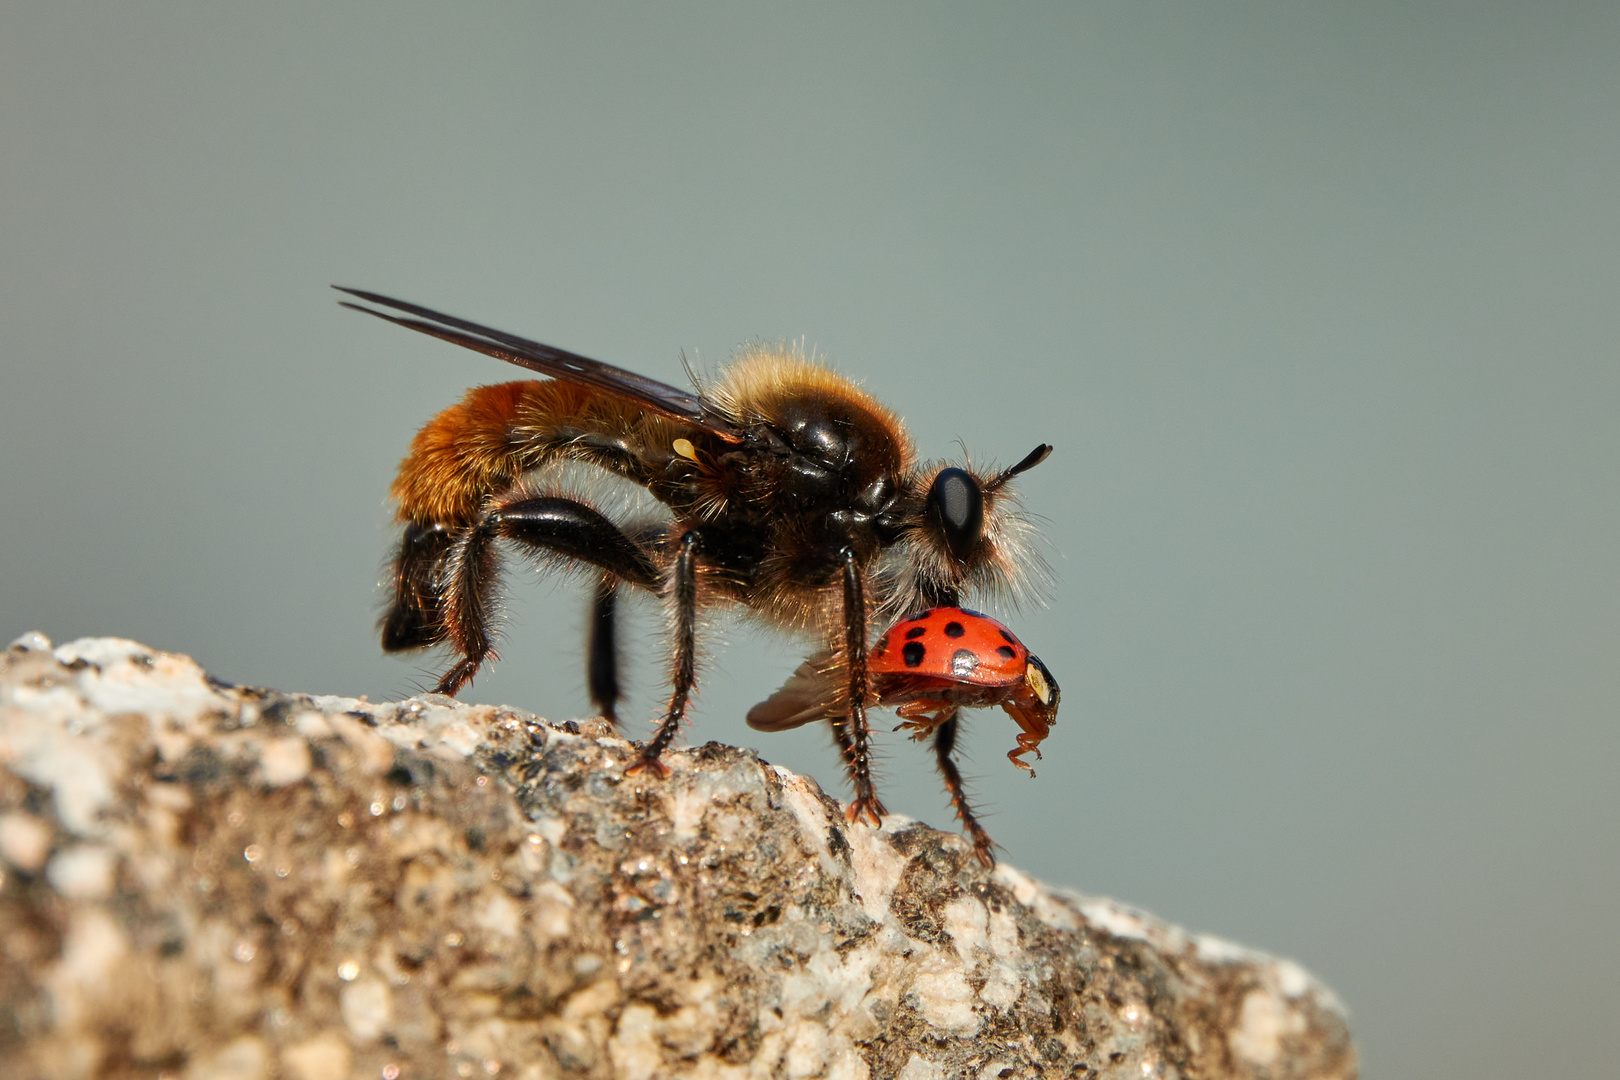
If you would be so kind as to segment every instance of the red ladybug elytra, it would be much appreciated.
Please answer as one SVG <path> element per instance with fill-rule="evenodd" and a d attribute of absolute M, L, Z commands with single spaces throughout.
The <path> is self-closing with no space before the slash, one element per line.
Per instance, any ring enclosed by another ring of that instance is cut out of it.
<path fill-rule="evenodd" d="M 956 607 L 935 607 L 903 618 L 874 645 L 869 662 L 871 672 L 898 677 L 911 676 L 922 677 L 944 683 L 992 687 L 1007 686 L 1024 680 L 1028 650 L 1003 624 L 978 612 Z"/>
<path fill-rule="evenodd" d="M 1034 771 L 1022 756 L 1031 752 L 1040 759 L 1039 745 L 1055 722 L 1060 690 L 1047 668 L 1004 624 L 981 613 L 958 607 L 936 607 L 904 617 L 879 639 L 870 654 L 869 667 L 882 705 L 894 706 L 918 739 L 929 732 L 957 708 L 1001 705 L 1024 729 L 1018 737 L 1019 746 L 1007 756 L 1017 766 Z"/>
<path fill-rule="evenodd" d="M 1007 755 L 1012 763 L 1033 773 L 1033 767 L 1022 757 L 1032 752 L 1040 759 L 1039 745 L 1055 722 L 1060 690 L 1045 665 L 1003 624 L 981 613 L 957 607 L 936 607 L 901 618 L 875 645 L 869 656 L 869 670 L 880 704 L 893 707 L 915 739 L 923 739 L 947 723 L 953 723 L 960 709 L 999 705 L 1021 726 L 1017 747 Z M 954 806 L 973 840 L 980 859 L 990 865 L 990 840 L 974 819 L 953 766 L 945 775 Z M 939 764 L 946 771 L 949 753 Z"/>

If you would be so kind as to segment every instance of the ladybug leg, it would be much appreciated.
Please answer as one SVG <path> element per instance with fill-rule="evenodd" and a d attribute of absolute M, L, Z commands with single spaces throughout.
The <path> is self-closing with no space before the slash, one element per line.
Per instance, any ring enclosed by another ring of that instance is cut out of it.
<path fill-rule="evenodd" d="M 566 556 L 597 566 L 613 576 L 650 588 L 656 587 L 659 572 L 646 551 L 597 510 L 583 503 L 566 498 L 536 497 L 494 503 L 480 521 L 458 532 L 444 559 L 445 577 L 439 599 L 445 637 L 461 657 L 441 678 L 436 692 L 453 695 L 459 692 L 485 662 L 496 659 L 492 644 L 491 610 L 500 568 L 494 541 L 502 537 L 546 554 Z"/>
<path fill-rule="evenodd" d="M 599 579 L 593 596 L 588 627 L 587 656 L 587 682 L 590 698 L 599 715 L 614 725 L 618 724 L 617 705 L 623 696 L 618 676 L 619 656 L 616 623 L 617 577 L 605 573 Z"/>
<path fill-rule="evenodd" d="M 952 756 L 958 732 L 958 711 L 953 707 L 949 707 L 950 715 L 934 729 L 934 748 L 937 766 L 943 777 L 952 806 L 967 835 L 973 843 L 975 856 L 988 869 L 993 869 L 995 862 L 993 851 L 994 843 L 979 823 L 968 800 L 964 782 Z"/>
<path fill-rule="evenodd" d="M 1022 728 L 1017 737 L 1018 746 L 1006 755 L 1015 766 L 1027 770 L 1033 779 L 1035 774 L 1033 766 L 1021 758 L 1032 752 L 1039 761 L 1042 756 L 1038 745 L 1050 732 L 1050 723 L 1039 710 L 1013 701 L 1004 703 L 1003 708 Z"/>
<path fill-rule="evenodd" d="M 690 529 L 678 541 L 671 582 L 674 622 L 673 689 L 665 718 L 651 739 L 644 744 L 639 759 L 626 769 L 627 774 L 651 770 L 661 778 L 669 776 L 669 769 L 658 759 L 679 732 L 695 681 L 695 661 L 697 562 L 702 542 L 700 530 Z"/>
<path fill-rule="evenodd" d="M 956 706 L 923 700 L 916 700 L 901 705 L 895 711 L 902 721 L 894 730 L 910 730 L 912 740 L 920 741 L 932 734 L 939 726 L 956 713 Z"/>
<path fill-rule="evenodd" d="M 845 632 L 844 653 L 848 676 L 847 693 L 848 713 L 830 719 L 855 795 L 845 816 L 852 823 L 863 819 L 878 827 L 886 810 L 877 797 L 872 780 L 866 707 L 869 695 L 867 664 L 867 611 L 863 571 L 853 551 L 845 548 L 843 555 L 844 626 Z"/>

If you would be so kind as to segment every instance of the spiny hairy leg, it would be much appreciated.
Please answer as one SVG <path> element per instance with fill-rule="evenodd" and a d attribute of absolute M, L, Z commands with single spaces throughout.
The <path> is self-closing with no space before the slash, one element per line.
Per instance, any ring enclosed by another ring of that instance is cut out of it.
<path fill-rule="evenodd" d="M 661 755 L 678 734 L 688 706 L 695 679 L 695 650 L 697 583 L 697 562 L 701 547 L 701 534 L 694 528 L 681 535 L 671 578 L 671 598 L 674 621 L 674 651 L 672 659 L 672 692 L 665 718 L 656 732 L 643 746 L 639 759 L 627 769 L 627 773 L 652 771 L 662 778 L 669 776 L 669 768 L 660 761 Z"/>
<path fill-rule="evenodd" d="M 847 670 L 847 715 L 835 717 L 831 721 L 855 796 L 845 814 L 850 822 L 865 820 L 874 827 L 879 826 L 886 810 L 876 794 L 872 777 L 866 707 L 869 694 L 867 664 L 867 612 L 863 571 L 853 551 L 846 548 L 843 554 L 844 654 Z"/>
<path fill-rule="evenodd" d="M 980 825 L 968 799 L 963 780 L 952 756 L 958 732 L 958 716 L 955 712 L 935 729 L 934 748 L 937 766 L 943 777 L 952 806 L 967 835 L 973 844 L 976 857 L 988 870 L 995 866 L 995 858 L 993 852 L 994 842 Z"/>
<path fill-rule="evenodd" d="M 447 639 L 460 657 L 444 674 L 435 689 L 438 693 L 454 696 L 466 686 L 484 662 L 496 659 L 491 640 L 491 607 L 499 576 L 499 561 L 493 542 L 497 534 L 497 525 L 488 518 L 459 532 L 448 556 L 446 585 L 442 598 L 442 610 Z"/>

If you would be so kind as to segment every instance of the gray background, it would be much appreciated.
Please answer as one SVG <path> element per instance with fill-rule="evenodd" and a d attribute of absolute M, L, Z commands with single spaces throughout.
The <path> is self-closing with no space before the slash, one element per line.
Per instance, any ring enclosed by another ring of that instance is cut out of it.
<path fill-rule="evenodd" d="M 501 364 L 338 310 L 329 281 L 386 291 L 679 382 L 681 350 L 711 365 L 751 338 L 802 338 L 904 414 L 925 453 L 1014 459 L 1043 438 L 1058 452 L 1022 484 L 1059 576 L 1047 609 L 1003 612 L 1062 680 L 1066 706 L 1035 782 L 1006 766 L 1011 723 L 983 713 L 969 745 L 978 791 L 1011 863 L 1303 961 L 1347 999 L 1369 1077 L 1609 1075 L 1620 994 L 1620 802 L 1616 659 L 1620 652 L 1620 370 L 1616 355 L 1620 233 L 1620 10 L 1611 4 L 1101 5 L 522 9 L 494 4 L 3 4 L 0 17 L 0 632 L 127 636 L 192 654 L 224 679 L 395 698 L 430 679 L 436 664 L 378 655 L 376 579 L 393 533 L 383 493 L 414 428 L 472 384 L 517 377 Z M 505 662 L 468 694 L 564 718 L 583 711 L 578 590 L 517 576 Z M 726 622 L 716 627 L 693 738 L 739 741 L 844 791 L 822 732 L 756 736 L 738 718 L 791 667 L 797 649 Z M 947 826 L 950 818 L 924 753 L 885 733 L 883 775 L 889 807 Z M 633 731 L 654 716 L 662 680 L 657 618 L 637 620 Z"/>

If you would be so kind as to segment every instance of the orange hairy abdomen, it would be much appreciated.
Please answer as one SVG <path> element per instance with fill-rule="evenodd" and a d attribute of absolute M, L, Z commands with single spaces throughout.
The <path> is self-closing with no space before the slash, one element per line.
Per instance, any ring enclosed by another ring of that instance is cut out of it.
<path fill-rule="evenodd" d="M 440 412 L 417 433 L 390 489 L 400 521 L 457 526 L 471 523 L 479 513 L 484 500 L 491 492 L 508 485 L 531 466 L 522 439 L 514 440 L 513 431 L 527 400 L 545 385 L 537 381 L 518 381 L 470 389 L 461 401 Z"/>
<path fill-rule="evenodd" d="M 584 429 L 623 439 L 643 435 L 663 421 L 633 401 L 562 380 L 512 382 L 473 388 L 458 403 L 440 412 L 417 433 L 391 487 L 398 520 L 456 528 L 476 522 L 488 497 L 513 485 L 525 472 L 566 457 L 589 457 L 589 453 L 571 445 L 568 433 Z"/>

